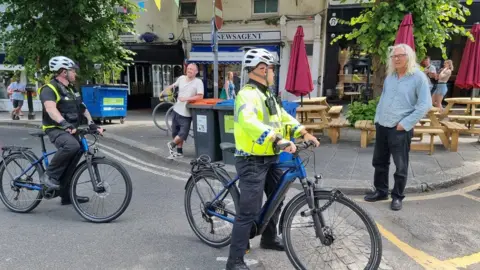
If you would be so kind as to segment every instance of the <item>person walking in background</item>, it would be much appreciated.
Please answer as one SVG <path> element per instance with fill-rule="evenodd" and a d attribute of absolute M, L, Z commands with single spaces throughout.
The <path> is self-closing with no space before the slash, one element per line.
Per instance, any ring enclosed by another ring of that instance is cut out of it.
<path fill-rule="evenodd" d="M 444 63 L 444 68 L 441 69 L 439 74 L 436 75 L 436 79 L 438 80 L 437 87 L 432 96 L 433 105 L 439 108 L 442 113 L 443 110 L 442 102 L 448 90 L 447 87 L 447 83 L 451 75 L 454 68 L 453 69 L 453 64 L 451 60 L 446 60 Z"/>
<path fill-rule="evenodd" d="M 234 78 L 233 72 L 228 72 L 227 75 L 224 86 L 225 92 L 226 90 L 227 99 L 235 99 L 236 94 L 235 90 L 235 86 L 233 80 L 233 76 Z"/>
<path fill-rule="evenodd" d="M 16 120 L 15 119 L 20 116 L 23 116 L 23 113 L 21 111 L 24 101 L 25 87 L 25 85 L 20 82 L 20 78 L 16 77 L 13 82 L 9 85 L 7 91 L 11 93 L 12 93 L 12 101 L 13 109 L 11 115 L 12 113 L 12 119 Z"/>
<path fill-rule="evenodd" d="M 198 78 L 196 76 L 198 72 L 198 68 L 196 64 L 192 63 L 187 66 L 187 75 L 183 75 L 178 78 L 175 83 L 167 87 L 164 91 L 168 92 L 174 87 L 179 87 L 177 102 L 174 104 L 172 114 L 173 114 L 172 123 L 172 133 L 173 141 L 166 143 L 170 153 L 169 159 L 172 159 L 183 156 L 183 143 L 187 140 L 191 126 L 192 118 L 190 110 L 187 106 L 187 103 L 196 100 L 202 99 L 204 94 L 204 89 L 203 82 Z M 176 147 L 177 152 L 173 151 Z"/>
<path fill-rule="evenodd" d="M 376 126 L 376 138 L 372 164 L 375 169 L 374 176 L 374 184 L 376 191 L 364 197 L 365 201 L 373 202 L 388 199 L 390 157 L 392 154 L 396 169 L 394 176 L 394 185 L 391 195 L 392 199 L 391 210 L 401 210 L 404 197 L 404 190 L 407 182 L 410 146 L 415 124 L 428 112 L 432 105 L 428 79 L 424 73 L 418 69 L 416 62 L 416 56 L 411 47 L 405 44 L 398 44 L 389 51 L 389 60 L 387 64 L 387 76 L 384 82 L 383 90 L 377 108 L 374 122 Z"/>

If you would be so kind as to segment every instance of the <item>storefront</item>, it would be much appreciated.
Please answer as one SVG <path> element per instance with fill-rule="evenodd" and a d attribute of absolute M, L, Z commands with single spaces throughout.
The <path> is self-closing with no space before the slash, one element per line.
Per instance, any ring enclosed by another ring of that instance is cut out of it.
<path fill-rule="evenodd" d="M 126 68 L 120 75 L 119 83 L 125 84 L 129 85 L 128 109 L 153 108 L 159 103 L 158 96 L 164 89 L 173 83 L 176 78 L 183 74 L 184 54 L 182 44 L 183 43 L 179 42 L 172 45 L 159 44 L 131 43 L 123 46 L 137 54 L 133 56 L 134 64 Z"/>
<path fill-rule="evenodd" d="M 241 65 L 245 49 L 252 47 L 263 48 L 273 53 L 279 60 L 281 47 L 280 44 L 281 35 L 279 30 L 275 30 L 259 31 L 252 30 L 248 31 L 227 31 L 218 33 L 218 61 L 219 95 L 229 71 L 234 73 L 234 82 L 237 92 L 240 86 Z M 213 87 L 213 68 L 214 56 L 211 45 L 212 35 L 210 32 L 192 32 L 190 35 L 191 44 L 187 60 L 188 63 L 196 63 L 199 67 L 199 72 L 198 76 L 204 82 L 205 94 L 206 99 L 214 96 Z M 277 71 L 277 76 L 276 91 L 278 91 L 278 78 L 279 71 Z"/>
<path fill-rule="evenodd" d="M 339 23 L 339 19 L 348 21 L 353 17 L 357 17 L 363 9 L 352 0 L 342 3 L 340 1 L 330 0 L 330 5 L 327 13 L 325 39 L 326 43 L 325 50 L 325 59 L 323 85 L 324 92 L 326 96 L 332 99 L 338 99 L 341 92 L 352 92 L 365 90 L 366 84 L 366 69 L 367 59 L 359 61 L 352 61 L 352 58 L 362 58 L 363 56 L 357 46 L 356 40 L 349 41 L 345 39 L 340 40 L 333 44 L 329 43 L 339 35 L 351 32 L 353 29 L 351 26 Z M 453 36 L 451 40 L 447 40 L 445 45 L 447 58 L 452 60 L 455 69 L 447 85 L 449 90 L 446 97 L 459 96 L 469 96 L 471 92 L 457 88 L 454 84 L 465 46 L 467 37 Z M 480 22 L 480 1 L 473 1 L 472 5 L 468 5 L 471 15 L 467 17 L 465 22 L 456 22 L 457 24 L 469 30 L 475 22 Z M 442 67 L 444 62 L 441 51 L 437 48 L 427 49 L 427 55 L 430 56 L 432 64 L 437 66 L 437 72 Z M 360 67 L 356 68 L 349 65 L 353 62 L 360 63 Z M 343 95 L 342 99 L 350 100 L 350 97 Z"/>
<path fill-rule="evenodd" d="M 368 61 L 360 50 L 355 40 L 350 41 L 343 39 L 331 44 L 332 40 L 342 34 L 349 33 L 354 29 L 351 26 L 339 23 L 339 20 L 348 20 L 359 15 L 363 8 L 358 5 L 344 5 L 340 3 L 330 4 L 327 14 L 325 38 L 325 58 L 323 82 L 323 91 L 325 96 L 332 100 L 350 100 L 352 95 L 355 98 L 360 98 L 362 94 L 366 91 L 366 85 L 368 69 L 367 67 Z"/>
<path fill-rule="evenodd" d="M 268 25 L 262 21 L 254 21 L 247 23 L 227 23 L 218 34 L 219 88 L 219 94 L 224 84 L 226 75 L 230 71 L 237 75 L 234 79 L 237 90 L 240 83 L 241 66 L 244 50 L 250 47 L 264 48 L 273 53 L 281 63 L 280 69 L 276 71 L 276 78 L 275 91 L 281 95 L 283 99 L 296 99 L 296 97 L 286 93 L 284 89 L 288 72 L 291 50 L 295 34 L 298 26 L 303 26 L 304 39 L 314 87 L 311 96 L 319 96 L 319 75 L 321 71 L 321 23 L 322 17 L 318 15 L 295 19 L 282 16 L 277 23 Z M 199 77 L 204 81 L 207 97 L 213 97 L 213 67 L 212 36 L 210 24 L 192 24 L 184 23 L 184 32 L 189 34 L 186 53 L 188 62 L 194 62 L 200 65 Z"/>
<path fill-rule="evenodd" d="M 452 97 L 471 97 L 471 90 L 461 89 L 454 85 L 465 47 L 467 41 L 467 37 L 453 36 L 451 40 L 447 41 L 446 48 L 447 59 L 452 60 L 454 68 L 454 70 L 447 84 L 448 91 L 445 98 Z M 457 21 L 456 23 L 469 31 L 475 23 L 480 22 L 480 0 L 475 0 L 471 5 L 467 5 L 462 1 L 464 5 L 466 5 L 470 11 L 471 15 L 466 18 L 465 22 Z M 427 54 L 431 59 L 431 63 L 436 66 L 438 73 L 445 63 L 441 52 L 438 48 L 428 49 Z"/>

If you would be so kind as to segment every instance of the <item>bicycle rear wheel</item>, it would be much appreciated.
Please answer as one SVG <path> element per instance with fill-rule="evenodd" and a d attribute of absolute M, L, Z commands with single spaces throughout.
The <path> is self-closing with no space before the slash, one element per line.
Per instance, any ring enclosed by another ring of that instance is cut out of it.
<path fill-rule="evenodd" d="M 41 201 L 43 196 L 41 191 L 18 186 L 20 185 L 14 185 L 12 177 L 16 177 L 20 176 L 14 183 L 36 185 L 40 185 L 40 175 L 44 173 L 44 169 L 39 163 L 35 164 L 35 160 L 30 156 L 19 153 L 13 153 L 5 158 L 5 163 L 0 163 L 0 197 L 5 206 L 11 211 L 19 213 L 28 213 L 37 207 Z"/>
<path fill-rule="evenodd" d="M 296 269 L 364 269 L 371 270 L 378 269 L 382 256 L 382 240 L 377 227 L 370 215 L 357 204 L 342 194 L 333 198 L 330 192 L 316 190 L 314 202 L 316 210 L 326 206 L 318 215 L 323 222 L 323 231 L 326 237 L 332 243 L 325 246 L 315 234 L 315 227 L 310 210 L 307 203 L 305 194 L 300 194 L 293 198 L 285 212 L 282 229 L 284 237 L 286 251 L 289 259 Z M 309 238 L 309 243 L 299 237 Z M 302 258 L 302 252 L 306 252 L 306 256 Z M 303 225 L 309 229 L 302 230 Z M 339 214 L 335 218 L 333 214 Z"/>
<path fill-rule="evenodd" d="M 169 102 L 160 102 L 154 109 L 152 113 L 152 118 L 155 125 L 160 129 L 164 131 L 168 131 L 171 129 L 169 125 L 166 125 L 166 123 L 165 118 L 169 110 L 173 107 L 173 103 Z M 162 112 L 166 111 L 165 114 Z"/>
<path fill-rule="evenodd" d="M 222 178 L 220 179 L 211 171 L 204 170 L 197 174 L 196 179 L 192 179 L 187 183 L 184 202 L 186 216 L 190 226 L 199 239 L 211 247 L 219 248 L 224 247 L 230 244 L 233 224 L 217 217 L 206 212 L 207 205 L 210 204 L 209 209 L 217 213 L 221 213 L 226 217 L 234 218 L 238 208 L 239 195 L 236 189 L 232 187 L 223 191 L 216 201 L 212 202 L 216 196 L 228 185 L 228 181 Z M 198 195 L 199 198 L 195 200 L 193 195 Z"/>
<path fill-rule="evenodd" d="M 72 204 L 79 215 L 89 221 L 96 223 L 105 223 L 113 221 L 123 214 L 129 205 L 132 195 L 132 185 L 130 177 L 125 168 L 120 164 L 106 158 L 94 158 L 91 164 L 96 179 L 93 182 L 97 183 L 97 179 L 100 184 L 105 188 L 100 192 L 94 192 L 92 182 L 88 169 L 88 165 L 85 161 L 75 171 L 70 188 L 70 195 Z M 117 181 L 112 180 L 107 176 L 102 175 L 101 172 L 110 171 L 122 179 Z M 76 199 L 80 196 L 89 198 L 89 202 L 81 204 Z M 108 201 L 105 203 L 108 198 L 120 198 L 118 203 Z M 92 209 L 95 213 L 90 212 L 89 209 Z M 113 208 L 109 214 L 109 208 Z M 120 193 L 121 189 L 125 192 Z M 99 209 L 101 213 L 98 213 Z"/>

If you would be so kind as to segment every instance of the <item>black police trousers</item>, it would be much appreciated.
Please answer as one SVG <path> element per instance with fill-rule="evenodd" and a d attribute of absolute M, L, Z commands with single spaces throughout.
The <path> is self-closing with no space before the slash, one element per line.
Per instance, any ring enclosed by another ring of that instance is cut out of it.
<path fill-rule="evenodd" d="M 80 150 L 80 146 L 79 139 L 75 136 L 65 131 L 60 129 L 54 128 L 46 131 L 51 143 L 54 144 L 57 149 L 57 151 L 54 155 L 47 168 L 46 173 L 49 177 L 62 182 L 60 184 L 61 189 L 60 196 L 68 198 L 68 186 L 71 181 L 71 175 L 64 177 L 64 174 L 66 170 L 73 162 L 77 163 L 79 159 L 74 159 Z"/>
<path fill-rule="evenodd" d="M 253 222 L 258 218 L 262 206 L 263 198 L 263 192 L 264 190 L 268 198 L 273 194 L 283 174 L 282 170 L 273 168 L 278 159 L 278 156 L 252 156 L 248 157 L 236 157 L 236 169 L 240 179 L 239 182 L 240 193 L 239 212 L 237 213 L 233 227 L 229 256 L 232 258 L 244 257 L 250 237 L 250 233 Z M 279 207 L 270 220 L 265 230 L 262 235 L 262 239 L 270 240 L 275 238 L 277 234 L 277 225 L 283 202 L 283 200 Z"/>

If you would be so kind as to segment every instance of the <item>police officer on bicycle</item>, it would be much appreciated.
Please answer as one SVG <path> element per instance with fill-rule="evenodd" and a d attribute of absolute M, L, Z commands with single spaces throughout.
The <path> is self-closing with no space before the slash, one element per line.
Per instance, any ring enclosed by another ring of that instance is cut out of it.
<path fill-rule="evenodd" d="M 59 182 L 62 176 L 73 160 L 80 149 L 79 139 L 75 134 L 78 127 L 82 122 L 85 117 L 91 130 L 98 130 L 101 135 L 103 133 L 103 129 L 94 123 L 91 116 L 82 100 L 80 95 L 75 89 L 73 85 L 76 78 L 76 71 L 79 67 L 70 59 L 63 56 L 57 56 L 50 59 L 49 64 L 50 71 L 54 72 L 54 78 L 47 84 L 41 87 L 38 92 L 42 105 L 42 128 L 48 136 L 51 142 L 58 150 L 53 157 L 46 171 L 46 175 L 43 176 L 42 183 L 51 189 L 56 190 L 62 189 L 60 193 L 62 205 L 71 204 L 68 192 L 69 179 L 63 179 L 63 183 Z M 89 197 L 82 197 L 78 196 L 76 200 L 80 203 L 85 203 L 89 201 Z"/>
<path fill-rule="evenodd" d="M 236 145 L 236 169 L 239 176 L 240 197 L 239 210 L 236 216 L 233 228 L 230 251 L 226 266 L 226 270 L 249 269 L 243 259 L 249 242 L 251 228 L 261 209 L 264 190 L 268 197 L 273 193 L 283 173 L 282 170 L 273 168 L 278 159 L 278 154 L 274 149 L 277 144 L 290 144 L 283 150 L 289 153 L 294 153 L 296 149 L 295 145 L 288 139 L 292 136 L 296 138 L 303 136 L 304 141 L 313 141 L 317 147 L 320 143 L 314 136 L 308 133 L 300 123 L 283 109 L 269 90 L 274 81 L 274 71 L 279 65 L 275 58 L 271 53 L 264 49 L 255 48 L 248 51 L 244 56 L 243 65 L 248 72 L 249 80 L 243 88 L 239 91 L 235 100 L 234 125 L 234 133 Z M 277 235 L 277 225 L 283 201 L 270 221 L 262 235 L 260 244 L 261 248 L 284 251 L 283 241 Z M 291 127 L 290 131 L 287 126 Z"/>

